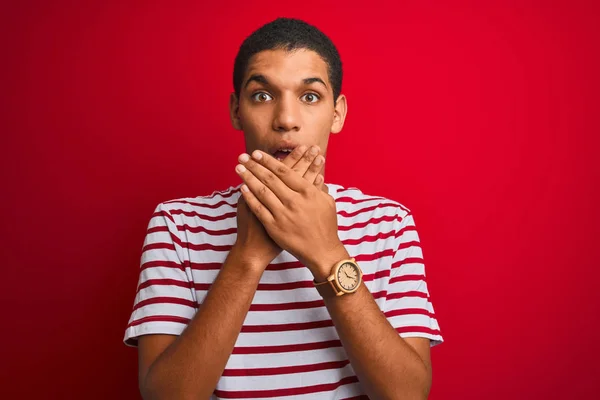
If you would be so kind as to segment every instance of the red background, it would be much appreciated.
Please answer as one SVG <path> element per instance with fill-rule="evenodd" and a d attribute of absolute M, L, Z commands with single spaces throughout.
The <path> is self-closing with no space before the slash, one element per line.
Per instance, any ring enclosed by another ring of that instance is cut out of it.
<path fill-rule="evenodd" d="M 36 2 L 5 3 L 1 8 L 2 72 L 2 227 L 2 327 L 1 398 L 137 398 L 136 352 L 121 343 L 135 292 L 142 241 L 152 211 L 159 202 L 177 197 L 207 194 L 240 182 L 233 172 L 237 155 L 244 150 L 242 134 L 231 127 L 227 109 L 234 57 L 243 39 L 259 26 L 281 15 L 301 18 L 320 27 L 338 46 L 345 68 L 343 91 L 349 99 L 349 113 L 343 133 L 332 138 L 327 180 L 396 199 L 413 210 L 422 241 L 433 302 L 446 342 L 432 351 L 434 378 L 431 399 L 543 399 L 592 398 L 597 387 L 599 344 L 598 258 L 599 216 L 599 61 L 598 6 L 574 2 L 442 4 L 437 2 L 373 3 L 368 9 L 343 3 L 219 2 Z"/>

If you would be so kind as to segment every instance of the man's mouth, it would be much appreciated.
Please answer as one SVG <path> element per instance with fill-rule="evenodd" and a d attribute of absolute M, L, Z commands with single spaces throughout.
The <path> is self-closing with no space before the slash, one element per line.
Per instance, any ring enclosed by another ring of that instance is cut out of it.
<path fill-rule="evenodd" d="M 278 161 L 282 161 L 294 150 L 292 149 L 280 149 L 282 150 L 278 150 L 272 153 L 273 157 L 277 159 Z"/>
<path fill-rule="evenodd" d="M 297 143 L 289 142 L 282 142 L 284 143 L 279 143 L 277 146 L 270 149 L 270 154 L 275 158 L 280 161 L 283 161 L 298 145 Z"/>

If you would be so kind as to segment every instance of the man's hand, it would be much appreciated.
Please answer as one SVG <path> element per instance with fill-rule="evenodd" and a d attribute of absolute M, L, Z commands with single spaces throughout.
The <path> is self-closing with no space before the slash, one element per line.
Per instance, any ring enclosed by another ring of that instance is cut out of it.
<path fill-rule="evenodd" d="M 329 195 L 304 179 L 291 168 L 267 154 L 257 150 L 252 155 L 252 160 L 245 154 L 241 155 L 236 170 L 245 183 L 242 187 L 242 195 L 249 208 L 262 224 L 268 234 L 279 247 L 288 251 L 309 268 L 317 280 L 321 280 L 328 275 L 332 265 L 348 255 L 338 236 L 337 218 L 335 200 Z"/>
<path fill-rule="evenodd" d="M 283 250 L 269 237 L 260 221 L 256 217 L 249 209 L 243 196 L 240 196 L 237 207 L 237 238 L 232 251 L 241 252 L 241 257 L 251 266 L 263 269 L 272 262 L 275 257 Z M 313 152 L 305 146 L 299 146 L 283 160 L 282 164 L 297 174 L 297 176 L 305 181 L 307 185 L 313 186 L 318 190 L 323 190 L 323 177 L 320 173 L 323 167 L 323 157 L 318 154 L 318 150 Z"/>

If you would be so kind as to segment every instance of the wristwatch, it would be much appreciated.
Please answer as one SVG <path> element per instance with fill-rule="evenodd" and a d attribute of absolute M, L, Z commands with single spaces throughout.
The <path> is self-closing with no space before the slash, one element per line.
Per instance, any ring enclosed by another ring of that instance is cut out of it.
<path fill-rule="evenodd" d="M 346 294 L 353 293 L 357 291 L 362 281 L 362 271 L 356 262 L 354 258 L 350 259 L 345 259 L 337 263 L 333 266 L 331 275 L 323 282 L 317 282 L 313 280 L 313 282 L 319 291 L 321 285 L 325 285 L 329 283 L 337 297 Z"/>

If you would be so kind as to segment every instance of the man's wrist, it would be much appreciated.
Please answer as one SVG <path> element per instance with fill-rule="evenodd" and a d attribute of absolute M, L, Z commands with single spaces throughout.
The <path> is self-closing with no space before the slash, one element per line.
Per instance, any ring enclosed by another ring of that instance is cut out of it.
<path fill-rule="evenodd" d="M 342 260 L 351 258 L 349 254 L 341 242 L 334 250 L 317 255 L 318 258 L 308 266 L 313 274 L 315 282 L 324 282 L 331 274 L 335 264 Z"/>
<path fill-rule="evenodd" d="M 261 275 L 267 267 L 269 263 L 251 256 L 240 246 L 234 244 L 231 249 L 227 257 L 227 261 L 228 261 L 230 265 L 235 265 L 236 268 L 241 269 L 245 272 Z"/>

